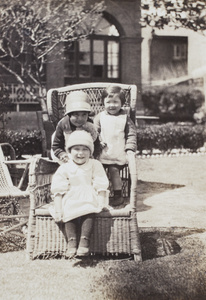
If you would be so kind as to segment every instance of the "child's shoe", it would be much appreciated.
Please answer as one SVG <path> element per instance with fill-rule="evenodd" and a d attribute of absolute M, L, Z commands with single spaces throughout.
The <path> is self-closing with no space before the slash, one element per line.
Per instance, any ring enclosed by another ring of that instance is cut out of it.
<path fill-rule="evenodd" d="M 68 242 L 67 247 L 68 247 L 65 254 L 65 257 L 70 259 L 74 257 L 76 255 L 77 249 L 77 245 L 76 238 L 70 238 Z"/>
<path fill-rule="evenodd" d="M 85 236 L 84 236 L 80 238 L 80 241 L 76 256 L 81 256 L 79 257 L 88 256 L 90 252 L 89 249 L 89 240 L 90 242 L 89 238 L 88 238 Z"/>
<path fill-rule="evenodd" d="M 85 247 L 79 247 L 77 251 L 76 256 L 80 257 L 84 257 L 89 255 L 90 251 L 89 252 L 89 248 Z"/>

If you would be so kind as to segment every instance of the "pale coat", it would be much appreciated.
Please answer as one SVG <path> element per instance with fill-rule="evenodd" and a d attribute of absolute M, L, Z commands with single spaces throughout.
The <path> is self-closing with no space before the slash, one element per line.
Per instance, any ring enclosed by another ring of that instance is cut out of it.
<path fill-rule="evenodd" d="M 108 190 L 109 182 L 104 169 L 101 163 L 94 159 L 89 159 L 89 161 L 82 165 L 77 165 L 71 160 L 68 162 L 61 165 L 53 176 L 52 181 L 51 187 L 51 191 L 54 196 L 57 194 L 63 194 L 62 203 L 62 218 L 63 222 L 67 222 L 78 217 L 91 213 L 99 213 L 102 209 L 104 207 L 108 205 L 108 198 L 109 192 Z M 99 191 L 106 191 L 107 196 L 104 203 L 99 203 L 97 195 Z M 54 205 L 51 205 L 49 209 L 52 216 L 55 217 L 55 212 Z"/>

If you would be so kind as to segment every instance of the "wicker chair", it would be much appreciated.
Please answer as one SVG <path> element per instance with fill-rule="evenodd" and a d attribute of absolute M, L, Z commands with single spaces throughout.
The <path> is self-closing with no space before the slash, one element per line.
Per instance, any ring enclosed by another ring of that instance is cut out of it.
<path fill-rule="evenodd" d="M 16 158 L 14 148 L 8 143 L 1 143 L 0 146 L 0 210 L 1 218 L 3 215 L 12 214 L 12 215 L 18 213 L 18 207 L 17 209 L 19 199 L 22 199 L 29 196 L 29 192 L 27 191 L 23 191 L 20 189 L 24 178 L 21 179 L 19 185 L 15 186 L 12 180 L 10 172 L 11 168 L 9 171 L 7 164 L 11 164 L 12 165 L 23 162 L 16 160 Z M 3 150 L 5 147 L 9 149 L 9 153 L 5 157 L 5 154 Z M 7 160 L 8 157 L 13 160 Z"/>
<path fill-rule="evenodd" d="M 137 175 L 136 160 L 134 156 L 130 156 L 128 161 L 128 165 L 125 166 L 121 173 L 123 183 L 122 192 L 125 199 L 125 206 L 106 212 L 102 212 L 96 215 L 94 229 L 91 240 L 90 247 L 91 254 L 101 254 L 105 255 L 112 254 L 116 255 L 121 254 L 133 255 L 135 261 L 141 261 L 141 249 L 140 244 L 136 210 L 137 192 Z M 67 245 L 64 230 L 64 225 L 57 225 L 54 221 L 49 213 L 48 208 L 49 202 L 51 201 L 50 186 L 52 176 L 59 165 L 56 163 L 43 158 L 35 158 L 30 165 L 29 176 L 30 202 L 30 213 L 28 229 L 27 248 L 27 254 L 30 259 L 63 256 L 65 255 Z M 102 91 L 109 83 L 92 83 L 86 84 L 74 85 L 62 88 L 49 90 L 47 96 L 48 113 L 55 127 L 59 120 L 64 114 L 64 107 L 66 95 L 70 92 L 76 90 L 82 90 L 88 93 L 92 102 L 93 111 L 97 113 L 103 109 L 101 102 L 101 95 Z M 132 85 L 117 84 L 125 88 L 126 98 L 126 108 L 133 121 L 135 117 L 136 97 L 136 86 Z M 111 191 L 112 198 L 112 189 L 110 185 Z"/>

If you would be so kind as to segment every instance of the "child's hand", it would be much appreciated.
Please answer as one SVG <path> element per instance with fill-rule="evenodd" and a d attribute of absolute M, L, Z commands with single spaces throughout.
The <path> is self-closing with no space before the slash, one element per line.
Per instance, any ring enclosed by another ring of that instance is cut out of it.
<path fill-rule="evenodd" d="M 100 144 L 101 149 L 105 148 L 107 145 L 107 144 L 101 141 Z"/>
<path fill-rule="evenodd" d="M 127 150 L 126 154 L 127 152 L 127 155 L 135 155 L 135 152 L 131 150 Z"/>
<path fill-rule="evenodd" d="M 56 212 L 55 215 L 55 221 L 56 223 L 60 223 L 62 221 L 61 212 Z"/>
<path fill-rule="evenodd" d="M 114 208 L 108 205 L 104 207 L 103 206 L 102 211 L 109 211 L 114 209 Z"/>
<path fill-rule="evenodd" d="M 69 161 L 69 157 L 68 157 L 67 153 L 63 153 L 61 154 L 60 155 L 60 160 L 64 162 L 65 163 Z"/>

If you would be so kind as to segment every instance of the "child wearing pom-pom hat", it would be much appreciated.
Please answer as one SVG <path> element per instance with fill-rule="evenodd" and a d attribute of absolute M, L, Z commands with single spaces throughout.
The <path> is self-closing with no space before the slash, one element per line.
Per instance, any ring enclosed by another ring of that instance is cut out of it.
<path fill-rule="evenodd" d="M 66 257 L 71 258 L 75 256 L 85 256 L 89 255 L 89 244 L 94 222 L 94 214 L 99 212 L 103 209 L 111 209 L 108 205 L 108 200 L 109 190 L 108 192 L 109 182 L 102 164 L 98 160 L 91 158 L 94 150 L 93 140 L 90 133 L 83 131 L 74 131 L 68 138 L 66 147 L 69 157 L 69 161 L 61 165 L 60 166 L 52 178 L 51 191 L 54 197 L 54 205 L 50 207 L 50 212 L 56 222 L 64 222 L 68 244 L 68 248 L 66 253 Z M 77 231 L 80 230 L 80 241 L 77 240 Z"/>

